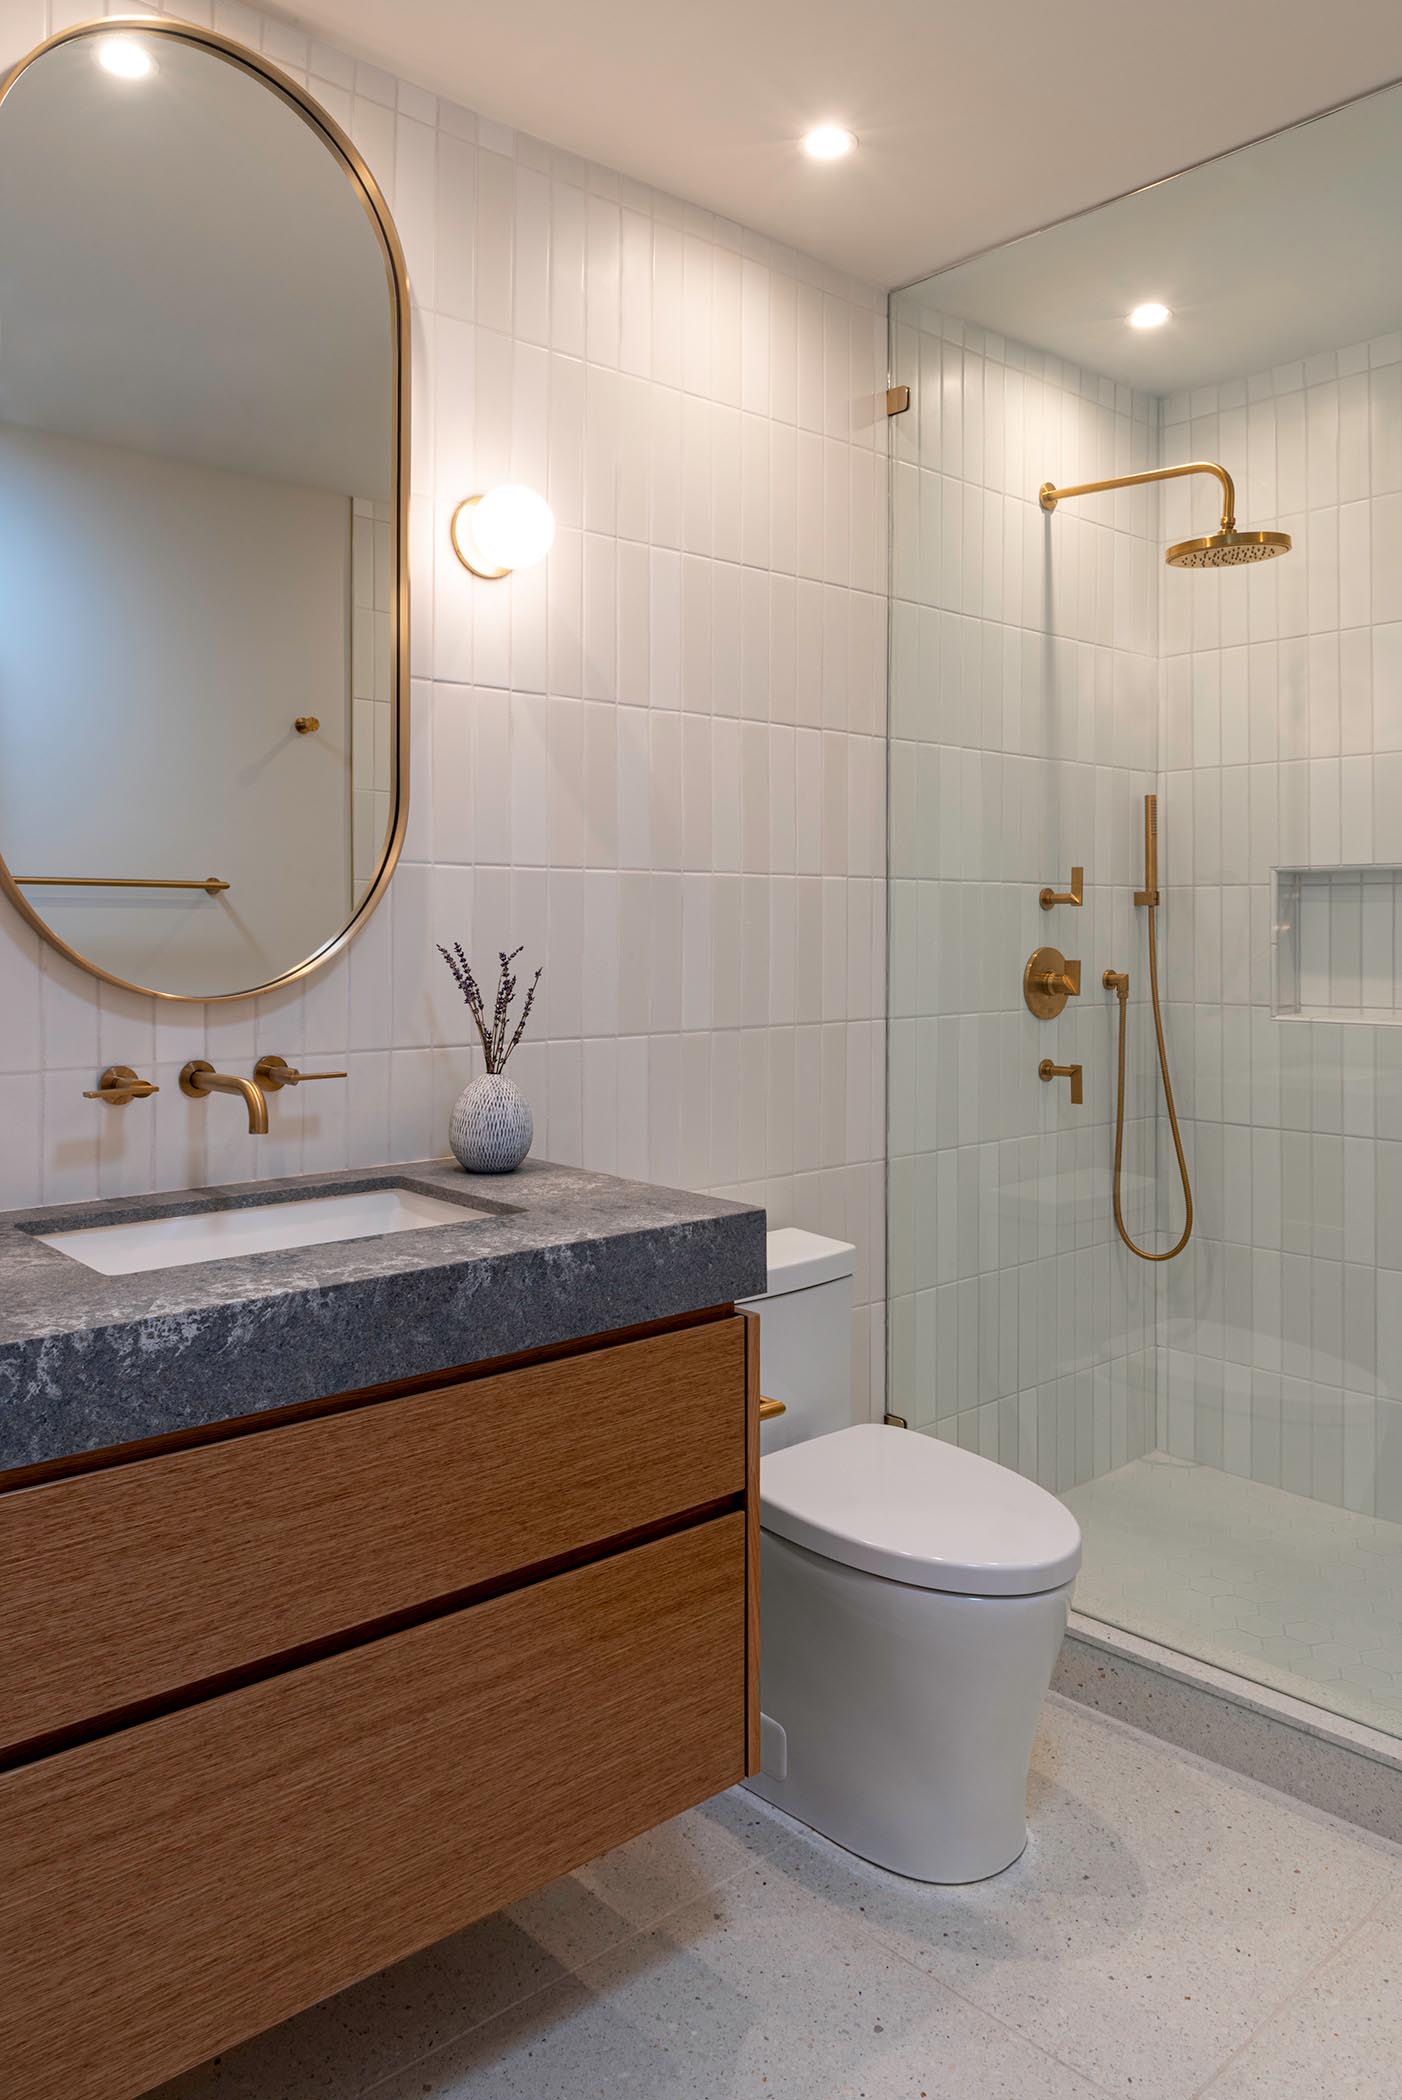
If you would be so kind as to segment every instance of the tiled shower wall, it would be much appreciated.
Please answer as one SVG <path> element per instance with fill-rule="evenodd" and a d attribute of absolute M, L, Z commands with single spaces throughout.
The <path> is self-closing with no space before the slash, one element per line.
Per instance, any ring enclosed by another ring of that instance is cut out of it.
<path fill-rule="evenodd" d="M 221 1006 L 153 1006 L 74 971 L 0 908 L 0 1204 L 19 1205 L 440 1153 L 451 1102 L 474 1069 L 465 1017 L 432 944 L 457 938 L 480 956 L 517 942 L 547 967 L 531 1038 L 512 1067 L 532 1102 L 542 1156 L 766 1201 L 772 1218 L 852 1238 L 859 1248 L 856 1385 L 862 1407 L 883 1364 L 885 471 L 885 298 L 736 226 L 447 104 L 280 23 L 218 0 L 214 26 L 264 51 L 310 88 L 351 133 L 391 198 L 414 279 L 413 766 L 409 843 L 387 899 L 345 955 L 287 994 Z M 505 585 L 477 583 L 453 559 L 447 520 L 460 497 L 510 475 L 546 491 L 560 525 L 549 564 Z M 265 1049 L 349 1070 L 349 1080 L 277 1099 L 272 1137 L 249 1140 L 230 1102 L 187 1103 L 175 1078 L 190 1055 L 246 1071 Z M 0 66 L 92 8 L 91 1 L 0 0 Z M 115 1059 L 154 1073 L 162 1091 L 150 1104 L 115 1113 L 80 1096 Z"/>
<path fill-rule="evenodd" d="M 1276 1019 L 1271 1008 L 1272 868 L 1402 864 L 1402 339 L 1394 335 L 1165 401 L 1162 459 L 1219 458 L 1237 478 L 1242 522 L 1292 532 L 1294 552 L 1256 570 L 1216 575 L 1163 572 L 1161 732 L 1168 1028 L 1196 1183 L 1200 1228 L 1188 1252 L 1162 1279 L 1161 1445 L 1170 1452 L 1364 1513 L 1402 1520 L 1402 1031 L 1395 1024 Z M 1178 482 L 1162 494 L 1165 540 L 1214 528 L 1214 490 Z M 1160 1176 L 1176 1216 L 1170 1157 L 1161 1126 Z"/>
<path fill-rule="evenodd" d="M 890 1163 L 891 1405 L 918 1426 L 982 1451 L 1057 1489 L 1069 1488 L 1154 1446 L 1154 1279 L 1115 1239 L 1111 1210 L 1116 1002 L 1099 987 L 1104 967 L 1131 968 L 1135 993 L 1126 1183 L 1130 1223 L 1147 1225 L 1155 1108 L 1131 918 L 1141 796 L 1154 785 L 1157 760 L 1158 505 L 1152 489 L 1075 505 L 1048 521 L 1037 504 L 1039 484 L 1128 472 L 1156 461 L 1159 436 L 1155 401 L 927 310 L 909 293 L 896 299 L 892 379 L 912 385 L 912 407 L 895 425 L 892 606 Z M 1055 1022 L 1036 1021 L 1023 1005 L 1022 972 L 1032 948 L 1050 941 L 1083 963 L 1083 992 Z M 1042 1083 L 1036 1067 L 1043 1057 L 1084 1066 L 1085 1107 L 1071 1107 L 1066 1082 Z M 1085 905 L 1040 910 L 1040 887 L 1066 888 L 1074 863 L 1086 868 Z"/>

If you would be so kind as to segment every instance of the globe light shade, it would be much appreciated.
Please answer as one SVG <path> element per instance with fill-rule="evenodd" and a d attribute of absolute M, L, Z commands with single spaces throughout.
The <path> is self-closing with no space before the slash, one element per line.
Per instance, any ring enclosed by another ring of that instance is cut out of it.
<path fill-rule="evenodd" d="M 469 498 L 454 512 L 451 529 L 454 548 L 463 564 L 479 577 L 495 580 L 543 561 L 553 543 L 556 529 L 553 512 L 543 497 L 525 485 L 501 485 L 482 495 Z"/>

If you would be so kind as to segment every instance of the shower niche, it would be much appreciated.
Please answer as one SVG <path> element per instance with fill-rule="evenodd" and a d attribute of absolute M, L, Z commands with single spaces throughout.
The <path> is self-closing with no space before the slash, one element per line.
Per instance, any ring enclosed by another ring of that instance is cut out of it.
<path fill-rule="evenodd" d="M 1273 958 L 1273 1006 L 1277 1019 L 1402 1024 L 1402 865 L 1360 865 L 1280 867 L 1274 871 Z"/>

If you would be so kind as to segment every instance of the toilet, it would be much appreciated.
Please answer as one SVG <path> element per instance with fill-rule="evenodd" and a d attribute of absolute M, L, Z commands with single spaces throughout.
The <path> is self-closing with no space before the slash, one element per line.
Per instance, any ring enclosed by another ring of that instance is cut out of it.
<path fill-rule="evenodd" d="M 1027 1842 L 1025 1783 L 1038 1716 L 1064 1634 L 1082 1542 L 1075 1518 L 1047 1490 L 990 1460 L 925 1434 L 853 1419 L 850 1378 L 853 1247 L 788 1227 L 769 1234 L 767 1292 L 744 1308 L 760 1315 L 762 1394 L 784 1408 L 761 1428 L 761 1771 L 746 1782 L 756 1793 L 848 1850 L 898 1874 L 933 1883 L 967 1883 L 997 1874 L 1019 1857 Z"/>

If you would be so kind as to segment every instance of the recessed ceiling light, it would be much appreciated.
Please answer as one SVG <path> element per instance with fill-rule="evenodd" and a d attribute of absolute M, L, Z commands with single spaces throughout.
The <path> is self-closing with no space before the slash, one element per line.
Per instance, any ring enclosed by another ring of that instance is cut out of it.
<path fill-rule="evenodd" d="M 1147 302 L 1135 307 L 1127 317 L 1129 325 L 1137 329 L 1144 330 L 1156 328 L 1163 325 L 1171 316 L 1171 310 L 1160 302 Z"/>
<path fill-rule="evenodd" d="M 141 44 L 129 36 L 114 36 L 109 34 L 100 38 L 98 54 L 101 65 L 111 74 L 119 78 L 131 80 L 144 77 L 153 70 L 153 60 Z"/>
<path fill-rule="evenodd" d="M 803 147 L 808 156 L 820 160 L 831 160 L 843 157 L 853 150 L 857 142 L 854 134 L 839 125 L 829 123 L 817 126 L 804 136 Z"/>

